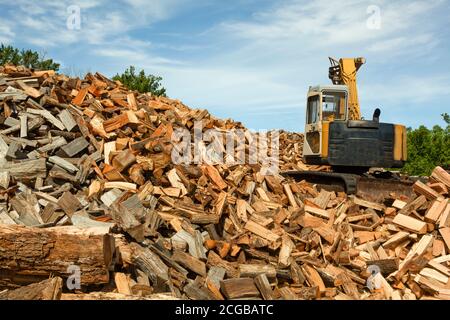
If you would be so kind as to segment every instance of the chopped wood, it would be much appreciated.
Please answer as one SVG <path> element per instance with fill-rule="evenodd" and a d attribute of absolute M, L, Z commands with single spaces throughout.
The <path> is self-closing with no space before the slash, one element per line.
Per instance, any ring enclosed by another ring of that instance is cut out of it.
<path fill-rule="evenodd" d="M 77 124 L 70 112 L 66 109 L 63 109 L 58 115 L 58 116 L 60 120 L 63 124 L 66 130 L 70 132 L 71 131 L 77 126 Z"/>
<path fill-rule="evenodd" d="M 440 200 L 435 200 L 432 204 L 432 205 L 426 213 L 425 217 L 425 221 L 431 223 L 435 224 L 440 218 L 441 214 L 443 214 L 444 210 L 445 210 L 447 205 L 448 205 L 448 201 L 446 200 L 438 201 Z"/>
<path fill-rule="evenodd" d="M 133 164 L 136 160 L 136 159 L 133 153 L 128 149 L 122 151 L 113 158 L 112 163 L 112 164 L 116 170 L 117 169 L 120 173 L 121 172 L 126 169 Z"/>
<path fill-rule="evenodd" d="M 198 259 L 184 252 L 178 250 L 177 252 L 176 250 L 172 256 L 172 259 L 188 269 L 191 270 L 201 276 L 206 276 L 206 267 L 205 263 Z"/>
<path fill-rule="evenodd" d="M 447 247 L 449 253 L 450 251 L 450 228 L 448 227 L 443 228 L 439 229 L 439 231 Z"/>
<path fill-rule="evenodd" d="M 207 166 L 204 166 L 206 172 L 212 181 L 216 184 L 219 189 L 224 189 L 228 186 L 227 185 L 221 177 L 219 173 L 216 168 L 210 165 L 205 165 Z"/>
<path fill-rule="evenodd" d="M 50 156 L 48 159 L 48 161 L 59 166 L 60 167 L 71 173 L 74 173 L 78 171 L 79 170 L 78 167 L 77 167 L 70 162 L 60 157 L 56 156 Z"/>
<path fill-rule="evenodd" d="M 238 268 L 240 276 L 240 277 L 244 278 L 246 277 L 253 278 L 260 274 L 264 274 L 270 279 L 275 279 L 277 274 L 276 269 L 274 266 L 270 265 L 248 264 L 240 264 Z"/>
<path fill-rule="evenodd" d="M 25 115 L 21 115 L 20 117 L 19 115 L 20 121 L 20 137 L 23 138 L 27 137 L 28 133 L 28 125 L 27 116 Z"/>
<path fill-rule="evenodd" d="M 372 209 L 380 211 L 384 211 L 385 208 L 386 207 L 377 203 L 372 202 L 360 199 L 360 198 L 354 196 L 350 198 L 352 199 L 351 200 L 357 205 L 368 208 L 372 208 Z"/>
<path fill-rule="evenodd" d="M 426 233 L 427 229 L 427 227 L 426 223 L 417 219 L 401 214 L 397 214 L 392 222 L 410 231 L 422 234 Z"/>
<path fill-rule="evenodd" d="M 432 170 L 431 177 L 447 186 L 447 188 L 450 188 L 450 174 L 441 167 L 437 166 L 433 171 Z"/>
<path fill-rule="evenodd" d="M 414 183 L 413 188 L 415 192 L 425 196 L 428 200 L 434 200 L 441 197 L 440 196 L 435 190 L 434 190 L 419 180 Z"/>
<path fill-rule="evenodd" d="M 305 211 L 318 216 L 322 218 L 330 219 L 330 213 L 326 210 L 318 208 L 313 207 L 308 205 L 305 205 L 304 209 Z"/>
<path fill-rule="evenodd" d="M 248 221 L 245 225 L 244 228 L 253 233 L 269 241 L 277 241 L 280 237 L 279 235 L 275 234 L 268 229 L 252 221 Z"/>
<path fill-rule="evenodd" d="M 382 195 L 383 199 L 368 194 L 348 195 L 268 171 L 264 162 L 254 159 L 256 136 L 247 131 L 237 149 L 248 159 L 257 160 L 254 164 L 231 162 L 235 154 L 226 153 L 224 162 L 203 142 L 187 144 L 202 153 L 197 161 L 174 163 L 172 157 L 179 147 L 171 136 L 180 129 L 195 138 L 195 121 L 202 121 L 206 129 L 216 128 L 221 134 L 244 128 L 241 123 L 216 118 L 206 110 L 193 110 L 179 101 L 130 90 L 98 73 L 88 73 L 84 79 L 72 78 L 50 71 L 32 71 L 23 67 L 9 65 L 0 67 L 0 225 L 0 293 L 39 299 L 60 297 L 38 293 L 30 284 L 57 293 L 59 288 L 48 281 L 50 276 L 61 277 L 63 283 L 72 274 L 66 270 L 71 262 L 80 266 L 82 289 L 60 295 L 62 299 L 80 300 L 97 299 L 314 299 L 450 299 L 447 279 L 450 275 L 450 235 L 449 172 L 437 166 L 430 177 L 418 179 L 409 191 Z M 304 134 L 280 131 L 278 164 L 280 171 L 299 170 L 330 171 L 329 165 L 304 165 L 302 153 Z M 367 283 L 371 275 L 367 268 L 376 265 L 380 270 L 375 279 L 381 284 L 380 290 L 369 290 Z M 217 139 L 221 152 L 227 149 Z"/>
<path fill-rule="evenodd" d="M 292 207 L 296 209 L 297 207 L 298 209 L 298 205 L 295 199 L 291 189 L 289 185 L 290 184 L 284 184 L 283 187 L 286 194 Z"/>
<path fill-rule="evenodd" d="M 28 108 L 27 111 L 28 113 L 40 115 L 43 117 L 53 125 L 56 127 L 60 130 L 65 130 L 65 128 L 62 122 L 52 115 L 49 111 L 45 110 L 40 110 Z"/>
<path fill-rule="evenodd" d="M 131 295 L 132 293 L 130 283 L 128 278 L 126 274 L 118 272 L 114 274 L 114 280 L 119 294 Z"/>
<path fill-rule="evenodd" d="M 16 289 L 4 292 L 0 292 L 0 300 L 57 300 L 61 299 L 62 289 L 63 283 L 63 279 L 59 277 L 55 277 L 39 282 L 30 284 L 26 286 L 20 287 Z"/>
<path fill-rule="evenodd" d="M 221 281 L 221 290 L 226 298 L 229 299 L 252 298 L 256 298 L 260 295 L 259 291 L 255 285 L 253 278 L 241 278 L 237 279 L 229 279 Z"/>
<path fill-rule="evenodd" d="M 76 155 L 78 153 L 82 151 L 89 146 L 89 142 L 83 137 L 80 137 L 75 139 L 66 145 L 60 148 L 68 157 L 72 157 Z"/>
<path fill-rule="evenodd" d="M 262 273 L 255 277 L 255 281 L 254 279 L 255 284 L 259 290 L 264 300 L 273 300 L 274 298 L 273 291 L 271 287 L 267 277 L 266 274 Z"/>

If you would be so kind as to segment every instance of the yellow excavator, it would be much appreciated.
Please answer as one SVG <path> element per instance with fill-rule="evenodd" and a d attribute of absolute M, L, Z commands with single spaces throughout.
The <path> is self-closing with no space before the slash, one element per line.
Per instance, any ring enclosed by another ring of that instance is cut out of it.
<path fill-rule="evenodd" d="M 373 168 L 402 168 L 407 158 L 406 129 L 403 125 L 380 122 L 380 109 L 376 108 L 371 120 L 364 120 L 361 116 L 357 87 L 357 72 L 365 62 L 365 58 L 342 58 L 338 60 L 330 57 L 329 77 L 332 85 L 321 85 L 310 87 L 307 96 L 305 130 L 305 137 L 303 147 L 303 159 L 306 164 L 331 166 L 333 172 L 301 171 L 294 171 L 284 172 L 285 175 L 319 184 L 328 189 L 343 188 L 348 194 L 360 194 L 378 201 L 391 192 L 395 192 L 410 195 L 410 183 L 397 179 L 393 179 L 389 171 L 381 170 L 369 170 Z"/>

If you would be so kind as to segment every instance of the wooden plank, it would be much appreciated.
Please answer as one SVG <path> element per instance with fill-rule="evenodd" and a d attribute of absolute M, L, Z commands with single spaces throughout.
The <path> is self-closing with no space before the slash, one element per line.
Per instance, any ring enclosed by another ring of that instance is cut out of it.
<path fill-rule="evenodd" d="M 131 243 L 130 246 L 132 250 L 132 262 L 149 277 L 152 283 L 157 283 L 159 278 L 163 281 L 168 281 L 169 277 L 168 273 L 169 269 L 159 257 L 159 256 L 152 252 L 150 249 L 143 247 L 136 243 Z"/>
<path fill-rule="evenodd" d="M 378 266 L 383 276 L 387 276 L 394 272 L 398 270 L 399 264 L 399 259 L 397 258 L 390 258 L 388 259 L 384 259 L 374 260 L 368 261 L 366 262 L 367 266 L 374 265 Z"/>
<path fill-rule="evenodd" d="M 21 151 L 21 145 L 17 142 L 11 142 L 9 146 L 6 154 L 5 157 L 8 160 L 12 160 L 17 158 Z"/>
<path fill-rule="evenodd" d="M 305 264 L 306 265 L 303 265 L 304 274 L 307 280 L 310 284 L 312 286 L 316 286 L 320 289 L 318 290 L 322 293 L 325 292 L 325 285 L 317 270 L 310 266 Z"/>
<path fill-rule="evenodd" d="M 428 262 L 428 265 L 437 270 L 448 277 L 450 277 L 450 268 L 446 267 L 443 265 L 439 263 L 432 260 Z"/>
<path fill-rule="evenodd" d="M 211 266 L 209 270 L 207 275 L 207 279 L 210 280 L 220 291 L 220 281 L 222 281 L 223 280 L 226 273 L 226 269 L 216 266 Z"/>
<path fill-rule="evenodd" d="M 103 122 L 103 126 L 105 131 L 108 133 L 116 130 L 130 123 L 130 120 L 127 113 L 123 113 L 119 115 L 109 119 Z"/>
<path fill-rule="evenodd" d="M 407 271 L 413 261 L 418 258 L 423 256 L 426 252 L 432 245 L 434 241 L 434 236 L 429 234 L 421 237 L 418 243 L 414 246 L 412 248 L 408 253 L 404 260 L 400 263 L 398 271 L 394 275 L 396 279 L 400 279 Z"/>
<path fill-rule="evenodd" d="M 183 197 L 186 193 L 187 195 L 187 190 L 185 186 L 182 182 L 176 171 L 176 169 L 174 168 L 167 173 L 167 177 L 172 186 L 181 190 L 181 194 Z"/>
<path fill-rule="evenodd" d="M 110 165 L 111 163 L 110 158 L 110 154 L 115 151 L 116 151 L 116 143 L 115 141 L 111 141 L 104 144 L 104 160 L 105 164 L 106 164 Z"/>
<path fill-rule="evenodd" d="M 333 193 L 325 190 L 326 189 L 322 189 L 317 197 L 314 198 L 313 202 L 321 208 L 324 209 L 326 209 L 329 202 Z"/>
<path fill-rule="evenodd" d="M 47 152 L 52 152 L 58 148 L 62 146 L 67 145 L 67 142 L 65 138 L 63 137 L 59 137 L 59 136 L 52 139 L 50 143 L 43 146 L 37 149 L 37 151 L 44 153 Z"/>
<path fill-rule="evenodd" d="M 137 110 L 138 108 L 138 107 L 134 93 L 130 93 L 128 94 L 127 95 L 127 100 L 129 107 L 133 110 Z"/>
<path fill-rule="evenodd" d="M 0 187 L 5 188 L 3 189 L 8 189 L 11 180 L 10 173 L 7 171 L 1 171 L 0 169 Z"/>

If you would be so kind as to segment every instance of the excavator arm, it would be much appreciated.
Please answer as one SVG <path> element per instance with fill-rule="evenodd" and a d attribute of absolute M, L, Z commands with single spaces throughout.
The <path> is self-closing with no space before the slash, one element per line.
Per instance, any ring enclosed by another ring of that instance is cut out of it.
<path fill-rule="evenodd" d="M 361 66 L 365 63 L 365 58 L 361 57 L 355 58 L 343 58 L 339 59 L 339 61 L 331 57 L 329 57 L 331 65 L 329 69 L 329 77 L 333 84 L 338 85 L 346 85 L 349 91 L 348 104 L 348 120 L 361 120 L 361 114 L 358 96 L 357 87 L 357 80 L 356 76 L 357 72 Z"/>

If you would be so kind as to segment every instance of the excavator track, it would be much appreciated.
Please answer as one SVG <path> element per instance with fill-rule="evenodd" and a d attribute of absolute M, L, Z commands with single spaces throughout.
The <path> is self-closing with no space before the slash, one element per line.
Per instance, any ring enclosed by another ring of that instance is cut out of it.
<path fill-rule="evenodd" d="M 304 180 L 317 185 L 321 189 L 332 191 L 342 191 L 348 194 L 352 194 L 370 201 L 381 203 L 387 198 L 394 196 L 398 196 L 402 195 L 411 198 L 414 194 L 412 187 L 414 182 L 409 180 L 401 180 L 397 178 L 379 178 L 372 176 L 361 175 L 348 173 L 325 172 L 317 171 L 286 171 L 281 173 L 284 177 L 291 177 L 298 181 Z"/>

